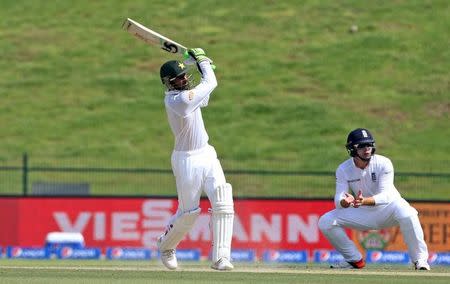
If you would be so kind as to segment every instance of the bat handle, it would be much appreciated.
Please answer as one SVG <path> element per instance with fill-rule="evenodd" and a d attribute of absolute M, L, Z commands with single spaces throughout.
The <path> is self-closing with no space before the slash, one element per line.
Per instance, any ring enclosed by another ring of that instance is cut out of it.
<path fill-rule="evenodd" d="M 191 65 L 195 63 L 195 59 L 193 58 L 189 55 L 187 50 L 185 50 L 184 54 L 183 52 L 184 63 L 188 65 Z M 212 69 L 214 70 L 216 69 L 216 65 L 212 64 L 211 65 Z"/>

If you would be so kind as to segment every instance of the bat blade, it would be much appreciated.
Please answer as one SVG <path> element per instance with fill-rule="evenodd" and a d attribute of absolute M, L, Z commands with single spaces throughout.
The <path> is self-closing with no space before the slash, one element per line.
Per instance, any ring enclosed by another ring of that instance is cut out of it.
<path fill-rule="evenodd" d="M 186 47 L 158 33 L 131 19 L 127 18 L 123 23 L 122 28 L 132 35 L 150 45 L 160 46 L 160 48 L 167 52 L 177 54 L 175 53 L 183 54 L 187 51 Z"/>

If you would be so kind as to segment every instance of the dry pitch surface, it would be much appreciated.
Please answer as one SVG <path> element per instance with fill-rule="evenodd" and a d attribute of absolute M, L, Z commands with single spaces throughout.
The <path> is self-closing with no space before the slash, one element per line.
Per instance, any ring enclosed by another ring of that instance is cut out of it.
<path fill-rule="evenodd" d="M 209 283 L 335 283 L 354 283 L 362 281 L 366 283 L 406 283 L 410 284 L 421 283 L 450 283 L 450 267 L 436 267 L 431 271 L 414 271 L 410 266 L 398 265 L 389 266 L 373 265 L 361 270 L 336 270 L 330 269 L 325 265 L 310 264 L 306 265 L 285 265 L 245 264 L 237 263 L 235 269 L 231 272 L 219 272 L 209 269 L 209 263 L 204 262 L 198 263 L 180 263 L 180 268 L 175 271 L 169 271 L 156 261 L 145 262 L 93 261 L 60 261 L 54 260 L 44 261 L 8 260 L 2 259 L 0 263 L 0 283 L 56 283 L 60 284 L 73 283 Z"/>

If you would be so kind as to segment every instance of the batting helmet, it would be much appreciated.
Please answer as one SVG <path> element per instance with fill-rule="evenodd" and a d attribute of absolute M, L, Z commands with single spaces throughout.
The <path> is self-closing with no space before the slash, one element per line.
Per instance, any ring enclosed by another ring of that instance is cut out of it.
<path fill-rule="evenodd" d="M 373 155 L 376 149 L 375 144 L 375 140 L 371 133 L 367 129 L 361 128 L 357 128 L 349 133 L 347 139 L 346 148 L 348 152 L 352 157 L 356 156 L 356 148 L 358 145 L 365 144 L 370 144 L 372 147 L 372 153 Z"/>
<path fill-rule="evenodd" d="M 168 61 L 161 66 L 160 71 L 160 77 L 162 82 L 169 90 L 176 89 L 184 90 L 184 89 L 188 88 L 188 81 L 185 85 L 177 87 L 173 84 L 173 81 L 179 76 L 186 74 L 188 70 L 184 63 L 181 62 L 176 60 L 170 60 L 172 61 Z"/>

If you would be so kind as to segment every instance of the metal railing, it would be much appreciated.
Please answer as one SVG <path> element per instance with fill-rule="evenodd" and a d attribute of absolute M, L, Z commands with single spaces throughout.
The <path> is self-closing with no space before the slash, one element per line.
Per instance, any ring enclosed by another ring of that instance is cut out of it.
<path fill-rule="evenodd" d="M 17 195 L 22 196 L 39 195 L 38 188 L 46 184 L 53 189 L 60 185 L 60 190 L 67 190 L 78 184 L 80 189 L 87 185 L 90 189 L 87 195 L 85 190 L 80 194 L 71 194 L 76 195 L 103 196 L 164 196 L 176 194 L 173 174 L 170 169 L 146 168 L 68 167 L 40 166 L 30 166 L 28 155 L 24 153 L 21 166 L 0 166 L 0 195 Z M 227 180 L 233 185 L 234 197 L 275 197 L 298 198 L 328 198 L 334 196 L 334 172 L 320 171 L 254 170 L 249 169 L 225 170 Z M 396 186 L 405 198 L 419 200 L 450 200 L 450 173 L 443 173 L 396 172 L 395 182 Z M 49 194 L 59 195 L 57 191 Z"/>

